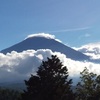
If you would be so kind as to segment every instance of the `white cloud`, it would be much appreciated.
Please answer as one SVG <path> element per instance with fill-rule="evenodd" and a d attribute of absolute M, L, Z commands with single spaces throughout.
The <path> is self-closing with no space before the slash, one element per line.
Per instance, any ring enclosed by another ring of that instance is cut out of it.
<path fill-rule="evenodd" d="M 41 49 L 36 51 L 34 50 L 29 50 L 18 53 L 18 52 L 13 51 L 10 53 L 8 53 L 5 55 L 1 53 L 0 54 L 0 83 L 3 82 L 5 82 L 14 81 L 27 79 L 29 76 L 30 78 L 30 74 L 35 74 L 36 71 L 39 66 L 40 66 L 41 62 L 47 60 L 47 57 L 51 57 L 51 55 L 57 55 L 60 59 L 62 63 L 63 61 L 63 65 L 67 66 L 70 77 L 72 77 L 74 80 L 75 83 L 76 79 L 79 79 L 79 75 L 82 70 L 83 70 L 85 66 L 86 67 L 91 71 L 95 73 L 99 74 L 100 66 L 100 64 L 96 64 L 89 62 L 81 62 L 72 60 L 67 58 L 65 55 L 58 52 L 52 52 L 52 51 L 48 49 L 44 50 L 45 49 Z"/>
<path fill-rule="evenodd" d="M 89 38 L 91 35 L 88 33 L 81 35 L 77 38 L 80 39 L 80 40 L 84 38 Z"/>
<path fill-rule="evenodd" d="M 96 43 L 92 43 L 84 45 L 78 48 L 73 48 L 89 56 L 91 56 L 92 59 L 100 59 L 100 42 Z"/>
<path fill-rule="evenodd" d="M 90 37 L 91 36 L 88 32 L 86 35 L 85 33 L 85 37 Z"/>
<path fill-rule="evenodd" d="M 59 42 L 63 42 L 60 40 L 55 38 L 55 35 L 52 35 L 48 33 L 38 33 L 36 34 L 32 34 L 27 36 L 25 39 L 36 37 L 43 37 L 49 39 L 54 39 Z"/>
<path fill-rule="evenodd" d="M 50 39 L 55 39 L 55 36 L 53 35 L 51 35 L 47 33 L 40 33 L 36 34 L 33 34 L 29 35 L 24 39 L 35 37 L 44 37 Z"/>
<path fill-rule="evenodd" d="M 76 28 L 68 29 L 58 30 L 52 31 L 48 31 L 50 34 L 51 32 L 54 33 L 64 32 L 68 32 L 79 31 L 86 30 L 90 28 L 91 27 L 82 27 L 80 28 Z"/>

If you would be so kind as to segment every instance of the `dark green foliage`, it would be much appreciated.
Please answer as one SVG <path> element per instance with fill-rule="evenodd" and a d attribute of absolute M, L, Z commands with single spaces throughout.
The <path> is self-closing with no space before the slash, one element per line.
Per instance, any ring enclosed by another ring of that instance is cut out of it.
<path fill-rule="evenodd" d="M 64 67 L 58 58 L 57 57 L 57 56 L 52 56 L 50 59 L 49 57 L 47 61 L 43 61 L 38 70 L 36 75 L 31 75 L 31 76 L 28 81 L 25 81 L 25 83 L 27 87 L 26 92 L 25 90 L 23 94 L 22 92 L 22 100 L 100 100 L 100 75 L 95 74 L 91 72 L 86 68 L 80 73 L 81 77 L 80 76 L 81 81 L 77 84 L 75 93 L 72 92 L 71 87 L 72 82 L 71 78 L 69 81 L 68 76 L 68 71 L 65 65 Z"/>
<path fill-rule="evenodd" d="M 13 90 L 0 88 L 0 100 L 19 100 L 21 97 L 21 93 L 17 91 Z"/>
<path fill-rule="evenodd" d="M 36 75 L 31 75 L 30 79 L 27 81 L 25 81 L 26 87 L 27 85 L 27 89 L 22 95 L 22 100 L 74 100 L 74 96 L 72 91 L 71 90 L 71 86 L 72 82 L 71 78 L 69 81 L 68 76 L 68 71 L 65 65 L 64 67 L 58 58 L 57 57 L 57 56 L 52 56 L 50 59 L 49 57 L 47 61 L 43 61 L 38 70 Z"/>
<path fill-rule="evenodd" d="M 95 74 L 91 72 L 89 73 L 88 69 L 86 68 L 80 73 L 81 75 L 80 79 L 81 77 L 81 83 L 80 81 L 77 85 L 77 91 L 76 89 L 77 95 L 76 94 L 77 98 L 76 100 L 100 100 L 100 75 Z"/>

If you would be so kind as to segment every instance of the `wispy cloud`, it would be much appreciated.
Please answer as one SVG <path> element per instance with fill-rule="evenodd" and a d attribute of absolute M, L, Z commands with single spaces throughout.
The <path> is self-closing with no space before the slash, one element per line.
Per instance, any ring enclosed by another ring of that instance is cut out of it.
<path fill-rule="evenodd" d="M 80 34 L 79 39 L 86 38 L 92 37 L 91 36 L 91 34 L 87 33 L 83 35 L 81 35 Z"/>
<path fill-rule="evenodd" d="M 91 36 L 88 32 L 86 35 L 85 33 L 85 37 L 90 37 Z"/>
<path fill-rule="evenodd" d="M 58 30 L 52 31 L 48 31 L 49 33 L 52 32 L 54 33 L 65 32 L 78 31 L 87 30 L 91 27 L 84 27 L 82 28 L 76 28 L 68 29 Z"/>

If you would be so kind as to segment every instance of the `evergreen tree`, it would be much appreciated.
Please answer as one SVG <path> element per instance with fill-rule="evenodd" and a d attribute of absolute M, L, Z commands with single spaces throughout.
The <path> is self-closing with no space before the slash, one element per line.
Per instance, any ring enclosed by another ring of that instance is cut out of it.
<path fill-rule="evenodd" d="M 81 82 L 78 82 L 76 90 L 78 91 L 76 91 L 77 95 L 77 99 L 75 100 L 100 100 L 100 75 L 95 74 L 91 72 L 88 72 L 90 71 L 86 68 L 80 73 L 81 75 L 80 79 L 81 77 Z"/>
<path fill-rule="evenodd" d="M 66 67 L 62 65 L 62 61 L 61 63 L 58 57 L 57 59 L 57 56 L 51 56 L 51 57 L 50 59 L 49 57 L 47 61 L 43 61 L 38 70 L 36 75 L 31 75 L 31 76 L 27 82 L 25 79 L 25 83 L 27 87 L 27 88 L 22 95 L 22 100 L 74 100 L 74 96 L 72 91 L 71 88 L 72 80 L 70 79 L 69 81 L 68 76 L 68 71 Z"/>

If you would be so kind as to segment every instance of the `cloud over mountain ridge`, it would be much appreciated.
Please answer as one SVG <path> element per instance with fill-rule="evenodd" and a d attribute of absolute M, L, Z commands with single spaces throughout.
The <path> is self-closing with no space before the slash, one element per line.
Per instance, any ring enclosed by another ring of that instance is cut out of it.
<path fill-rule="evenodd" d="M 90 43 L 82 46 L 78 48 L 74 48 L 77 50 L 89 56 L 91 56 L 91 59 L 100 59 L 100 42 L 96 42 L 98 43 Z"/>
<path fill-rule="evenodd" d="M 84 54 L 73 49 L 68 46 L 67 46 L 60 42 L 55 39 L 54 36 L 50 35 L 51 34 L 47 34 L 41 33 L 43 34 L 37 34 L 29 36 L 28 37 L 30 38 L 27 38 L 24 40 L 12 46 L 1 51 L 1 53 L 4 53 L 5 54 L 9 52 L 10 53 L 11 51 L 15 51 L 20 52 L 27 50 L 31 50 L 32 48 L 32 50 L 45 49 L 49 49 L 53 51 L 54 52 L 60 52 L 64 54 L 69 58 L 76 60 L 88 60 L 89 58 L 89 56 L 84 55 Z"/>
<path fill-rule="evenodd" d="M 65 56 L 67 55 L 62 54 L 59 52 L 52 52 L 51 50 L 47 49 L 41 49 L 36 51 L 34 50 L 27 50 L 19 53 L 15 51 L 13 51 L 10 53 L 5 54 L 7 55 L 0 53 L 0 82 L 7 82 L 20 81 L 18 80 L 22 81 L 27 78 L 30 77 L 31 74 L 35 74 L 36 71 L 39 66 L 40 66 L 41 62 L 47 60 L 47 57 L 51 57 L 51 55 L 57 55 L 65 67 L 66 66 L 67 66 L 70 77 L 75 78 L 75 80 L 74 81 L 79 78 L 80 71 L 81 72 L 84 68 L 85 67 L 86 67 L 91 71 L 96 73 L 99 74 L 100 67 L 99 67 L 100 65 L 99 64 L 95 64 L 90 62 L 86 62 L 76 61 L 70 59 Z"/>
<path fill-rule="evenodd" d="M 28 35 L 25 39 L 36 37 L 43 37 L 49 39 L 53 39 L 59 42 L 63 42 L 60 40 L 55 38 L 55 35 L 52 35 L 48 33 L 39 33 L 37 34 L 32 34 Z"/>
<path fill-rule="evenodd" d="M 47 57 L 51 57 L 51 55 L 57 55 L 65 67 L 66 66 L 67 66 L 70 77 L 74 79 L 74 83 L 76 80 L 77 79 L 79 79 L 79 75 L 82 70 L 83 72 L 84 67 L 86 67 L 90 70 L 89 71 L 99 74 L 100 67 L 100 64 L 93 63 L 88 61 L 84 60 L 79 61 L 74 59 L 73 60 L 63 53 L 56 51 L 52 51 L 54 50 L 43 48 L 45 49 L 35 49 L 37 50 L 31 49 L 23 50 L 23 47 L 21 52 L 16 51 L 12 50 L 11 52 L 3 54 L 4 53 L 0 53 L 0 83 L 3 82 L 7 82 L 22 81 L 25 79 L 29 78 L 31 74 L 35 74 L 36 71 L 39 66 L 40 66 L 41 62 L 47 60 Z M 60 45 L 54 45 L 55 41 L 55 37 L 49 34 L 45 35 L 44 33 L 41 34 L 29 35 L 24 41 L 28 40 L 29 41 L 30 41 L 31 38 L 41 36 L 39 37 L 44 37 L 44 34 L 45 36 L 45 38 L 51 40 L 48 42 L 52 43 L 54 44 L 52 45 L 58 47 L 57 49 L 59 49 L 59 46 Z M 79 56 L 77 54 L 81 54 L 79 52 L 73 50 L 68 48 L 69 52 L 70 51 L 72 50 L 71 54 L 71 58 L 73 56 Z M 44 40 L 44 38 L 38 38 L 38 39 L 43 39 L 41 43 L 41 41 L 38 41 L 40 43 L 37 43 L 41 46 L 43 44 L 39 44 L 42 43 Z M 25 41 L 24 45 L 31 45 L 30 42 L 26 42 Z M 59 44 L 61 45 L 60 50 L 64 49 L 63 47 L 62 49 L 62 44 Z M 51 46 L 47 44 L 46 46 Z M 33 42 L 34 43 L 32 39 L 31 42 Z M 75 55 L 74 54 L 76 53 L 74 52 L 77 52 Z M 37 38 L 35 38 L 36 40 L 37 40 Z M 34 45 L 37 46 L 37 45 L 38 44 Z M 47 39 L 46 41 L 48 41 Z M 22 47 L 21 45 L 20 47 Z M 52 42 L 51 41 L 52 39 Z M 44 43 L 45 45 L 45 42 Z M 16 48 L 16 45 L 15 46 Z M 87 51 L 87 48 L 86 49 Z M 82 56 L 83 58 L 83 55 Z"/>

